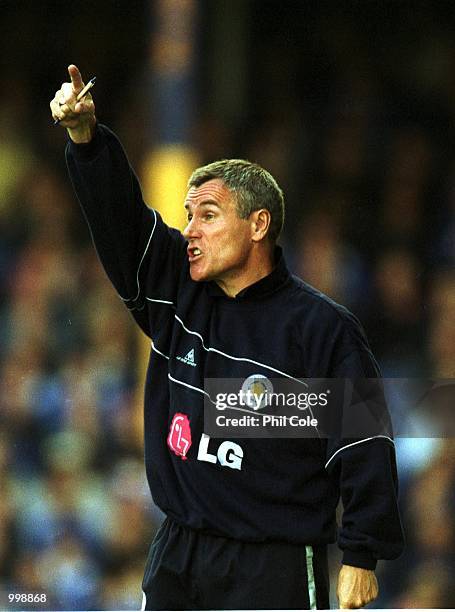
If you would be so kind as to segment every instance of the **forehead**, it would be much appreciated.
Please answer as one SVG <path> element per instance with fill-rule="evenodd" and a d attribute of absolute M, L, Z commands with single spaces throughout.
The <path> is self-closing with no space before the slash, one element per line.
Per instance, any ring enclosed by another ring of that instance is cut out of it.
<path fill-rule="evenodd" d="M 221 204 L 228 202 L 232 199 L 232 194 L 221 179 L 215 178 L 205 182 L 198 187 L 193 186 L 189 190 L 185 199 L 185 206 L 187 209 L 190 205 L 192 206 L 212 201 Z"/>

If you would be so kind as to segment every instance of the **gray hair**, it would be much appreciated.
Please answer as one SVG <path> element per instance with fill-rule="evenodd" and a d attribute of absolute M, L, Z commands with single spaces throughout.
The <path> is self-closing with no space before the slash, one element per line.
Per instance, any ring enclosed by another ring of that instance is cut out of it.
<path fill-rule="evenodd" d="M 253 211 L 263 208 L 270 212 L 271 220 L 268 235 L 269 240 L 274 243 L 277 239 L 282 229 L 284 221 L 284 199 L 283 192 L 271 174 L 259 165 L 246 160 L 238 159 L 223 159 L 198 168 L 193 172 L 188 182 L 188 188 L 197 187 L 212 179 L 221 179 L 226 186 L 236 197 L 236 206 L 239 217 L 246 220 Z"/>

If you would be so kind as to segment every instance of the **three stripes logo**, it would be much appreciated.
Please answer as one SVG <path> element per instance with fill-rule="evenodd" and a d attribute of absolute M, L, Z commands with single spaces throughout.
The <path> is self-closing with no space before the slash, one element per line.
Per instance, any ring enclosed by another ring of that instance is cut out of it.
<path fill-rule="evenodd" d="M 180 356 L 175 357 L 183 363 L 184 363 L 193 367 L 196 367 L 197 365 L 194 358 L 194 348 L 193 347 L 184 357 Z"/>

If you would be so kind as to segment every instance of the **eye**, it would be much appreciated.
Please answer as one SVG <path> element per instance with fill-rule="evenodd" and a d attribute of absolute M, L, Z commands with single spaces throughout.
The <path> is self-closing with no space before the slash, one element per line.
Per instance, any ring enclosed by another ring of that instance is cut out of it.
<path fill-rule="evenodd" d="M 187 216 L 188 223 L 189 222 L 190 222 L 193 216 L 193 215 L 189 213 Z"/>
<path fill-rule="evenodd" d="M 206 220 L 211 220 L 215 218 L 215 214 L 212 212 L 207 212 L 204 216 Z"/>

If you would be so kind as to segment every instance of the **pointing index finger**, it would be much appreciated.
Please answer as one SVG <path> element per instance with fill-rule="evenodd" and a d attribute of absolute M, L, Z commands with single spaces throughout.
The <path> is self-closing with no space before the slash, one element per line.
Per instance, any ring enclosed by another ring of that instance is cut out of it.
<path fill-rule="evenodd" d="M 75 65 L 72 64 L 68 66 L 68 72 L 71 79 L 71 83 L 74 91 L 77 94 L 83 89 L 84 85 L 81 74 L 79 70 Z"/>

